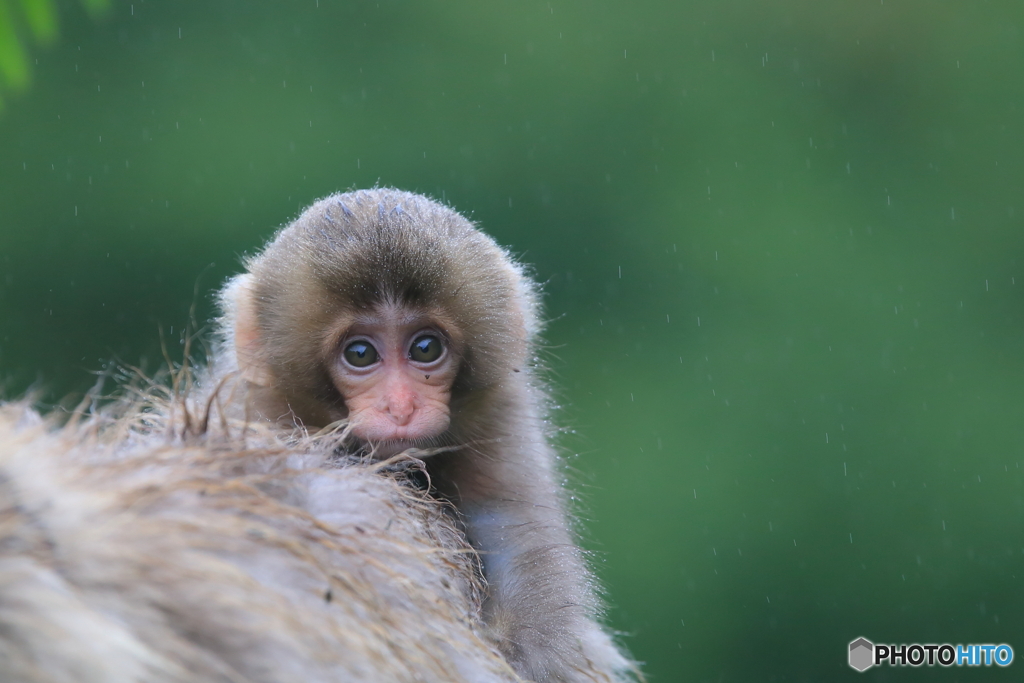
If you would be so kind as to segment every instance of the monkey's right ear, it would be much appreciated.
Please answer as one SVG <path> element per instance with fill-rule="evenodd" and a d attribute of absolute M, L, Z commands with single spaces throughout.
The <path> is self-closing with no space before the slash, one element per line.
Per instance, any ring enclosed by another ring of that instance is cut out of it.
<path fill-rule="evenodd" d="M 257 314 L 251 274 L 243 274 L 233 279 L 225 292 L 224 298 L 232 313 L 233 331 L 233 340 L 237 364 L 243 379 L 260 386 L 271 386 L 272 376 L 264 355 L 264 348 Z"/>

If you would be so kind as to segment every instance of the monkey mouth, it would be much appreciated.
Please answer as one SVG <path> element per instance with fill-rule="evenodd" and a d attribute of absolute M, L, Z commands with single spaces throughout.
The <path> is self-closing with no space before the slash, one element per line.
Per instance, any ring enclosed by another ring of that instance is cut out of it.
<path fill-rule="evenodd" d="M 386 459 L 407 451 L 414 450 L 418 450 L 416 441 L 408 439 L 391 439 L 381 441 L 367 442 L 366 446 L 375 459 Z"/>
<path fill-rule="evenodd" d="M 366 441 L 363 442 L 364 447 L 375 460 L 386 459 L 404 453 L 419 459 L 434 454 L 435 450 L 431 446 L 430 439 L 405 439 L 397 438 L 393 439 Z"/>
<path fill-rule="evenodd" d="M 450 438 L 441 435 L 439 436 L 412 438 L 369 439 L 359 439 L 360 449 L 375 460 L 387 459 L 403 453 L 420 460 L 439 454 L 457 450 L 458 446 L 453 443 Z"/>

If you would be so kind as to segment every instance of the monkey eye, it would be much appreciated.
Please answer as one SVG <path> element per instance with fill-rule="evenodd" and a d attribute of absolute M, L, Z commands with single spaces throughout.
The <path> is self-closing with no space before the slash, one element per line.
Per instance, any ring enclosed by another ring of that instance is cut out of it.
<path fill-rule="evenodd" d="M 358 368 L 364 368 L 376 363 L 379 357 L 377 351 L 372 345 L 365 341 L 354 341 L 347 346 L 344 351 L 344 357 L 347 363 L 352 366 Z"/>
<path fill-rule="evenodd" d="M 410 359 L 416 362 L 425 363 L 430 363 L 439 359 L 443 353 L 444 349 L 441 341 L 438 337 L 431 335 L 422 335 L 415 339 L 410 349 L 409 354 Z"/>

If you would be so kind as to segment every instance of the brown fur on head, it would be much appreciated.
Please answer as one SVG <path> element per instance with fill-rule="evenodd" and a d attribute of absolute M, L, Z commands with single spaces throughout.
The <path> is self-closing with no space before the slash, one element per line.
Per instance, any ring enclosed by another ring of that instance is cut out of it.
<path fill-rule="evenodd" d="M 299 420 L 311 424 L 345 415 L 343 401 L 323 360 L 337 345 L 347 322 L 365 310 L 397 305 L 429 312 L 444 322 L 454 348 L 461 354 L 458 374 L 452 388 L 454 398 L 498 384 L 527 363 L 531 336 L 536 330 L 536 298 L 528 282 L 502 249 L 455 211 L 419 195 L 388 189 L 373 189 L 330 196 L 312 205 L 293 223 L 283 229 L 261 253 L 247 261 L 248 273 L 237 277 L 224 292 L 225 308 L 234 310 L 236 347 L 242 372 L 253 384 L 272 388 Z"/>

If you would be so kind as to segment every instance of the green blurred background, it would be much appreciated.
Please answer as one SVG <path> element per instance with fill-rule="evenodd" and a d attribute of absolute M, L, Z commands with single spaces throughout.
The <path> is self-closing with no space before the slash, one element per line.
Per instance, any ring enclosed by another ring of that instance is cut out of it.
<path fill-rule="evenodd" d="M 383 184 L 423 192 L 453 204 L 534 266 L 548 293 L 550 359 L 586 523 L 586 541 L 609 593 L 610 620 L 653 681 L 1020 680 L 1024 660 L 1002 669 L 849 670 L 846 644 L 860 635 L 877 642 L 1010 643 L 1024 659 L 1024 266 L 1024 6 L 1017 0 L 964 3 L 950 0 L 634 2 L 302 1 L 109 2 L 80 3 L 0 0 L 0 303 L 0 370 L 8 398 L 40 385 L 49 401 L 86 388 L 107 359 L 160 363 L 159 329 L 176 341 L 195 300 L 202 320 L 211 315 L 211 293 L 240 260 L 315 198 L 337 190 Z"/>

